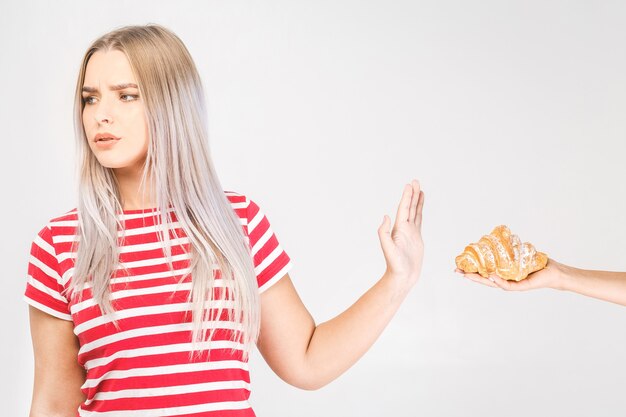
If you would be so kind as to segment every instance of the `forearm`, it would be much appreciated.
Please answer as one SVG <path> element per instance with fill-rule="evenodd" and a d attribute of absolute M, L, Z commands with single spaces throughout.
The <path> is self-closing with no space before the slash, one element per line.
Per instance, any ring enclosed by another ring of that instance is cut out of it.
<path fill-rule="evenodd" d="M 306 373 L 309 377 L 309 384 L 315 387 L 320 387 L 332 381 L 352 366 L 374 343 L 396 312 L 410 289 L 405 287 L 400 280 L 385 273 L 379 281 L 346 310 L 334 318 L 316 326 L 305 354 L 305 361 Z"/>
<path fill-rule="evenodd" d="M 575 292 L 580 294 L 626 306 L 626 272 L 617 272 L 593 270 L 586 270 L 564 265 L 561 272 L 558 289 Z"/>

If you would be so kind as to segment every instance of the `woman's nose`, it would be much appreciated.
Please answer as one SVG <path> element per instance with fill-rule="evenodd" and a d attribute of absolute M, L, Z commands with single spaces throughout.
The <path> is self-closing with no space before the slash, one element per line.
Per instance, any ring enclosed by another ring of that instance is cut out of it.
<path fill-rule="evenodd" d="M 111 121 L 111 117 L 107 112 L 99 111 L 98 111 L 95 116 L 97 122 L 100 123 L 110 123 Z"/>
<path fill-rule="evenodd" d="M 94 114 L 95 119 L 99 123 L 105 123 L 103 122 L 109 123 L 112 121 L 110 105 L 105 100 L 101 100 L 100 102 L 96 104 L 97 108 Z"/>
<path fill-rule="evenodd" d="M 110 117 L 108 116 L 99 116 L 98 118 L 97 116 L 97 121 L 100 123 L 110 123 Z"/>

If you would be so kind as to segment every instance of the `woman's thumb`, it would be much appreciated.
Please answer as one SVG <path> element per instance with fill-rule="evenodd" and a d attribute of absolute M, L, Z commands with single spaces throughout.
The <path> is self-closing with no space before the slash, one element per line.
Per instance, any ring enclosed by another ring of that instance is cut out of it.
<path fill-rule="evenodd" d="M 380 225 L 378 229 L 378 233 L 382 248 L 385 253 L 387 252 L 387 249 L 392 242 L 391 235 L 391 231 L 389 230 L 390 222 L 388 215 L 384 215 L 383 221 L 381 225 Z"/>

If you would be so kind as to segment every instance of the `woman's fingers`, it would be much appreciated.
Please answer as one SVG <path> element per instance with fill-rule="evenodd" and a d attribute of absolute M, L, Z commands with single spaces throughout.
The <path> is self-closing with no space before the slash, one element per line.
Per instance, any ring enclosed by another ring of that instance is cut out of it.
<path fill-rule="evenodd" d="M 424 201 L 425 196 L 424 192 L 420 190 L 419 194 L 419 198 L 416 215 L 415 222 L 415 224 L 421 227 L 422 220 L 422 216 Z"/>
<path fill-rule="evenodd" d="M 410 222 L 416 222 L 416 217 L 420 195 L 420 185 L 417 180 L 413 179 L 410 185 L 411 185 L 412 193 L 409 211 L 408 220 Z"/>
<path fill-rule="evenodd" d="M 420 184 L 418 180 L 413 179 L 410 184 L 405 184 L 400 203 L 398 207 L 395 224 L 394 227 L 404 222 L 412 222 L 416 224 L 421 224 L 421 217 L 423 206 L 423 198 L 424 194 L 420 188 Z"/>
<path fill-rule="evenodd" d="M 412 195 L 413 191 L 411 185 L 405 184 L 402 195 L 401 200 L 399 204 L 396 216 L 395 225 L 396 226 L 403 222 L 407 222 L 409 219 L 409 215 Z"/>

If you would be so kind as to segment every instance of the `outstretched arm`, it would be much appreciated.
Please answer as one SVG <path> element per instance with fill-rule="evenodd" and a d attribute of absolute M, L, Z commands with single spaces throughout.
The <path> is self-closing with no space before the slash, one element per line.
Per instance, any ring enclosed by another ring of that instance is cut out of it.
<path fill-rule="evenodd" d="M 518 282 L 505 280 L 493 274 L 488 278 L 484 278 L 478 274 L 464 273 L 458 269 L 454 270 L 460 273 L 470 280 L 489 286 L 506 290 L 526 290 L 538 288 L 550 288 L 574 292 L 583 295 L 619 304 L 626 306 L 626 272 L 617 272 L 580 269 L 560 263 L 550 258 L 546 268 L 531 274 L 525 279 Z"/>
<path fill-rule="evenodd" d="M 387 267 L 382 277 L 349 308 L 331 320 L 317 325 L 299 297 L 288 274 L 261 295 L 261 330 L 257 345 L 264 358 L 277 375 L 290 384 L 303 389 L 317 389 L 329 383 L 351 367 L 371 346 L 380 335 L 420 276 L 423 256 L 423 243 L 421 235 L 421 225 L 424 196 L 417 181 L 413 181 L 411 185 L 405 186 L 399 206 L 393 230 L 389 232 L 390 220 L 386 215 L 378 232 Z"/>

